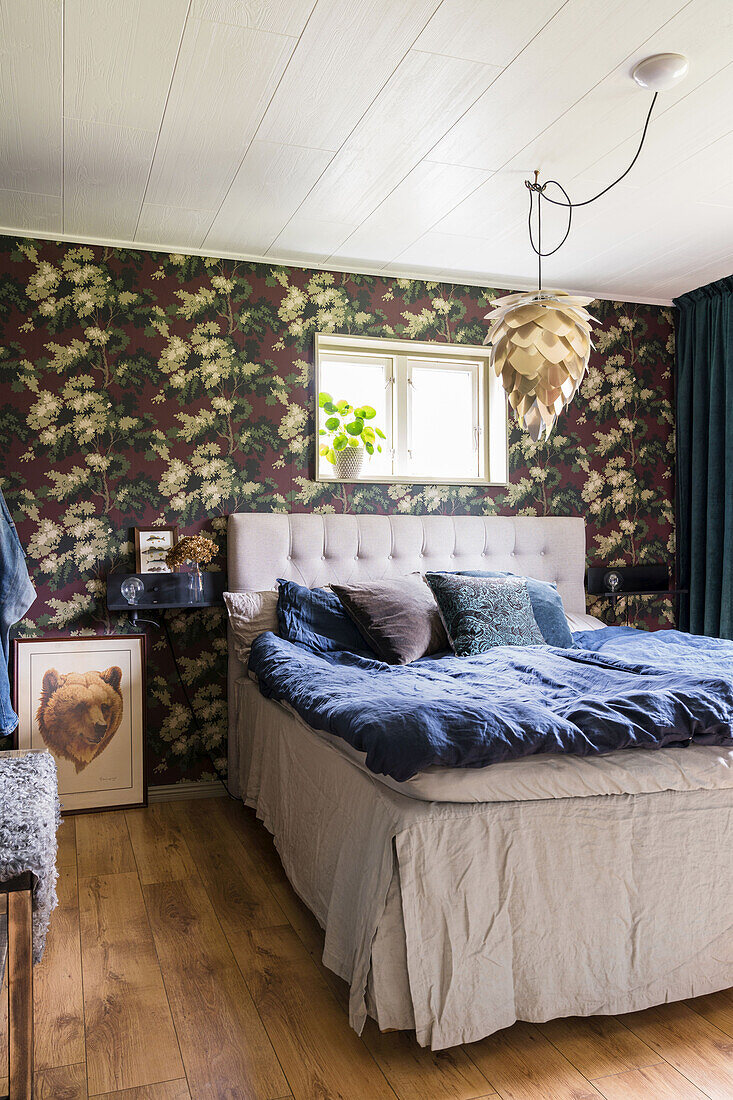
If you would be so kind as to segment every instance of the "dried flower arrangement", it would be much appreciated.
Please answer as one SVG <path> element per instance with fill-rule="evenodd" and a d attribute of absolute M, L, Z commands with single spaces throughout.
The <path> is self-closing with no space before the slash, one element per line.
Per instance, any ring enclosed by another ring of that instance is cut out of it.
<path fill-rule="evenodd" d="M 203 535 L 186 536 L 178 541 L 166 554 L 166 562 L 170 569 L 176 569 L 184 563 L 190 563 L 198 565 L 209 563 L 215 556 L 217 552 L 217 546 L 211 539 Z"/>

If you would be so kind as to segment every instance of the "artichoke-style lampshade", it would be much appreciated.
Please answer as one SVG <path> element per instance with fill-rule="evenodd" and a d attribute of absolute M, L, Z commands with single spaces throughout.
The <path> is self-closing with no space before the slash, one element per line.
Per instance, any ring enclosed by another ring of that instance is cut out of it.
<path fill-rule="evenodd" d="M 517 293 L 495 300 L 493 310 L 485 317 L 492 322 L 485 343 L 491 345 L 490 362 L 502 383 L 518 421 L 528 432 L 533 441 L 549 437 L 558 415 L 572 400 L 586 371 L 591 347 L 591 324 L 596 320 L 584 308 L 593 300 L 558 291 Z"/>

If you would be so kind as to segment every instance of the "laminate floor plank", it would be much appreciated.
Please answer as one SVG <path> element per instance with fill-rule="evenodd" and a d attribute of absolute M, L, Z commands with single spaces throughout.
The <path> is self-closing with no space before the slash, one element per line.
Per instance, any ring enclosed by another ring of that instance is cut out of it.
<path fill-rule="evenodd" d="M 519 1023 L 485 1039 L 467 1046 L 467 1053 L 503 1100 L 566 1100 L 597 1100 L 600 1094 L 593 1086 L 533 1025 Z"/>
<path fill-rule="evenodd" d="M 57 885 L 58 905 L 52 914 L 43 959 L 34 969 L 34 1057 L 36 1069 L 71 1066 L 84 1062 L 86 1057 L 85 1044 L 79 907 L 75 855 L 73 861 L 61 866 Z M 65 835 L 73 837 L 73 832 Z"/>
<path fill-rule="evenodd" d="M 660 1061 L 660 1056 L 613 1016 L 593 1016 L 585 1018 L 577 1017 L 559 1019 L 535 1026 L 576 1068 L 583 1076 L 591 1080 L 632 1069 L 648 1066 Z"/>
<path fill-rule="evenodd" d="M 286 923 L 286 917 L 250 856 L 241 834 L 219 807 L 208 803 L 222 803 L 221 799 L 185 803 L 166 803 L 162 807 L 172 825 L 180 830 L 191 853 L 195 867 L 213 904 L 217 917 L 225 932 L 230 928 L 266 927 Z"/>
<path fill-rule="evenodd" d="M 621 1016 L 621 1020 L 668 1063 L 713 1100 L 730 1100 L 733 1095 L 733 1039 L 682 1002 L 667 1004 L 640 1012 Z"/>
<path fill-rule="evenodd" d="M 361 1038 L 396 1094 L 402 1100 L 464 1100 L 481 1100 L 492 1093 L 490 1084 L 462 1047 L 436 1052 L 418 1046 L 413 1033 L 402 1032 L 381 1033 L 373 1020 L 369 1019 Z"/>
<path fill-rule="evenodd" d="M 88 1082 L 90 1095 L 179 1079 L 185 1076 L 170 1009 L 154 946 L 138 876 L 131 872 L 81 879 L 79 885 Z"/>
<path fill-rule="evenodd" d="M 125 818 L 141 885 L 146 885 L 157 882 L 175 880 L 188 877 L 196 871 L 193 858 L 177 824 L 166 811 L 166 803 L 159 803 L 149 807 L 125 811 Z"/>
<path fill-rule="evenodd" d="M 631 1070 L 597 1080 L 593 1083 L 606 1100 L 706 1100 L 706 1094 L 702 1092 L 667 1063 L 662 1062 L 655 1065 Z"/>
<path fill-rule="evenodd" d="M 733 989 L 729 989 L 685 1001 L 686 1005 L 729 1036 L 733 1037 Z"/>
<path fill-rule="evenodd" d="M 274 1100 L 288 1095 L 290 1090 L 265 1029 L 200 879 L 196 875 L 186 880 L 143 886 L 148 913 L 175 1022 L 189 1085 L 194 1100 L 225 1097 L 229 1100 Z"/>
<path fill-rule="evenodd" d="M 69 866 L 76 868 L 77 859 L 76 840 L 76 816 L 64 817 L 57 831 L 57 867 L 59 872 Z"/>
<path fill-rule="evenodd" d="M 101 1094 L 89 1100 L 190 1100 L 191 1096 L 186 1079 L 175 1080 L 111 1093 Z"/>
<path fill-rule="evenodd" d="M 137 872 L 124 812 L 119 811 L 77 815 L 75 819 L 77 862 L 78 874 L 80 879 L 98 875 Z"/>
<path fill-rule="evenodd" d="M 335 1100 L 395 1100 L 395 1094 L 365 1046 L 350 1027 L 346 1016 L 337 1004 L 295 931 L 288 926 L 248 931 L 253 946 L 245 957 L 252 960 L 252 969 L 244 976 L 283 1067 L 295 1100 L 312 1100 L 317 1097 Z"/>
<path fill-rule="evenodd" d="M 49 1068 L 36 1072 L 34 1083 L 34 1100 L 87 1100 L 88 1096 L 87 1087 L 86 1066 L 83 1061 L 75 1064 Z"/>
<path fill-rule="evenodd" d="M 286 875 L 274 846 L 273 839 L 260 822 L 255 819 L 248 808 L 228 800 L 219 804 L 221 814 L 226 816 L 231 828 L 248 851 L 250 861 L 258 876 L 265 881 L 271 894 L 276 900 L 282 919 L 269 921 L 270 925 L 289 923 L 294 929 L 316 964 L 320 972 L 344 1011 L 348 1013 L 349 985 L 322 964 L 324 932 L 315 917 L 294 891 Z M 240 939 L 238 949 L 240 953 L 247 949 L 247 943 Z"/>

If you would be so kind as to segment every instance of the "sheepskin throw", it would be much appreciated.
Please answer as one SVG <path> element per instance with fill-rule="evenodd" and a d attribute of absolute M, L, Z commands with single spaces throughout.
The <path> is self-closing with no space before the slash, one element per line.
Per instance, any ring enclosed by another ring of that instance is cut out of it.
<path fill-rule="evenodd" d="M 42 957 L 51 913 L 57 904 L 56 887 L 57 828 L 60 822 L 56 766 L 54 759 L 49 752 L 10 753 L 0 753 L 0 880 L 8 880 L 28 871 L 34 875 L 33 904 L 33 962 L 39 962 Z"/>

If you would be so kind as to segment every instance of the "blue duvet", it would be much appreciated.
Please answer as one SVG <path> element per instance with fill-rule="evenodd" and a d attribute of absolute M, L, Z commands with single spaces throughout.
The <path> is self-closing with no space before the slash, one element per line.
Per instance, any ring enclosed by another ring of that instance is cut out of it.
<path fill-rule="evenodd" d="M 267 633 L 255 639 L 249 664 L 264 695 L 289 703 L 310 726 L 339 736 L 365 755 L 368 768 L 402 782 L 430 765 L 477 767 L 539 753 L 600 754 L 631 747 L 651 749 L 691 743 L 733 745 L 733 643 L 669 630 L 651 633 L 618 626 L 573 634 L 576 649 L 545 647 L 498 647 L 478 656 L 425 658 L 406 666 L 393 666 L 347 653 L 320 654 Z"/>

